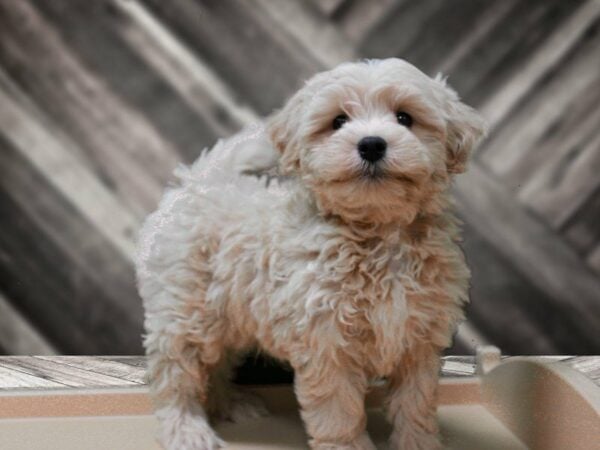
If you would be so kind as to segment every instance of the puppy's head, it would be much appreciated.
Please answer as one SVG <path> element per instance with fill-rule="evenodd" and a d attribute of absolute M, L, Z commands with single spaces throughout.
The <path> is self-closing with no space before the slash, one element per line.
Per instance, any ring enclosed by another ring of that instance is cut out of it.
<path fill-rule="evenodd" d="M 338 215 L 347 220 L 371 223 L 412 222 L 419 213 L 441 209 L 440 194 L 447 189 L 452 175 L 464 171 L 471 150 L 484 134 L 484 122 L 474 110 L 460 102 L 457 95 L 440 78 L 432 79 L 405 61 L 397 59 L 342 64 L 333 70 L 317 74 L 269 120 L 268 131 L 274 146 L 281 152 L 280 169 L 283 174 L 299 176 L 314 194 L 322 213 Z"/>

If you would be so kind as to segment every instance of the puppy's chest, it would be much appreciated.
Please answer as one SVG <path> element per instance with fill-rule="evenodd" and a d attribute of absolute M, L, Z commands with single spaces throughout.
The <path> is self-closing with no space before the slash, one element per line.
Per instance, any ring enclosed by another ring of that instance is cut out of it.
<path fill-rule="evenodd" d="M 382 373 L 386 372 L 391 361 L 396 360 L 402 352 L 405 324 L 410 313 L 410 306 L 407 298 L 412 290 L 418 289 L 418 280 L 415 272 L 419 265 L 414 259 L 399 252 L 397 248 L 385 248 L 381 246 L 371 249 L 358 248 L 356 252 L 341 252 L 343 262 L 334 257 L 320 261 L 313 265 L 314 270 L 321 271 L 318 295 L 309 297 L 305 313 L 308 320 L 314 322 L 318 331 L 320 323 L 329 330 L 336 329 L 337 333 L 329 333 L 332 342 L 345 351 L 354 353 L 373 367 L 375 372 Z"/>
<path fill-rule="evenodd" d="M 402 344 L 405 324 L 410 312 L 407 297 L 408 293 L 414 286 L 415 281 L 407 269 L 408 261 L 396 257 L 391 253 L 377 259 L 367 258 L 362 260 L 354 274 L 356 278 L 353 283 L 343 283 L 340 290 L 341 298 L 338 312 L 339 328 L 345 340 L 350 341 L 353 347 L 362 351 L 364 357 L 378 368 L 383 362 L 391 359 L 402 352 Z"/>

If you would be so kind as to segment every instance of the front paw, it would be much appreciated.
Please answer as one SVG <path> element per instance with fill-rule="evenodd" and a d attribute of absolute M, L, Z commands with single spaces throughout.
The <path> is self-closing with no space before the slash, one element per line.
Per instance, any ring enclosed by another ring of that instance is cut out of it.
<path fill-rule="evenodd" d="M 389 441 L 389 450 L 442 450 L 443 448 L 439 435 L 434 433 L 429 433 L 409 431 L 405 431 L 401 432 L 393 432 Z"/>
<path fill-rule="evenodd" d="M 192 414 L 183 412 L 176 408 L 164 408 L 157 411 L 156 415 L 160 422 L 160 429 L 158 439 L 162 446 L 166 450 L 216 450 L 225 447 L 226 443 L 216 435 L 202 414 Z"/>

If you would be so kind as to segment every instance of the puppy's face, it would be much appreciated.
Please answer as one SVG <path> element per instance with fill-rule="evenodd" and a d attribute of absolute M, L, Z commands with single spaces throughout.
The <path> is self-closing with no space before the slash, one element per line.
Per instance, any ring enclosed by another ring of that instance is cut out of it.
<path fill-rule="evenodd" d="M 280 163 L 282 172 L 300 176 L 314 195 L 323 214 L 336 214 L 347 220 L 374 223 L 398 222 L 409 223 L 420 213 L 442 207 L 436 199 L 448 186 L 451 175 L 463 171 L 471 149 L 484 133 L 484 124 L 474 110 L 459 102 L 457 95 L 440 80 L 430 78 L 408 63 L 397 59 L 344 64 L 330 71 L 316 75 L 268 122 L 269 133 L 275 146 L 282 154 Z"/>

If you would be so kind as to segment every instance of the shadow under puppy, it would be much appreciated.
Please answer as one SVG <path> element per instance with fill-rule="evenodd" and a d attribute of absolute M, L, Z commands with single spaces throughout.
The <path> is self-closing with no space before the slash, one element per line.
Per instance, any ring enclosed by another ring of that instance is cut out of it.
<path fill-rule="evenodd" d="M 454 175 L 464 171 L 469 153 L 485 132 L 481 118 L 438 78 L 433 80 L 402 59 L 387 59 L 345 64 L 312 77 L 265 126 L 254 126 L 204 152 L 192 166 L 178 168 L 178 185 L 168 189 L 157 210 L 148 218 L 141 233 L 137 265 L 139 288 L 145 307 L 146 346 L 151 390 L 161 425 L 161 443 L 170 450 L 213 449 L 225 445 L 208 424 L 211 416 L 236 420 L 265 413 L 258 402 L 233 390 L 227 383 L 238 352 L 256 347 L 290 363 L 295 371 L 295 390 L 312 449 L 374 449 L 365 429 L 364 396 L 372 377 L 388 377 L 387 416 L 393 426 L 390 448 L 431 450 L 440 448 L 435 413 L 440 351 L 449 345 L 467 299 L 469 273 L 459 246 L 457 222 L 450 212 L 449 188 Z M 238 174 L 255 160 L 263 164 L 274 147 L 280 152 L 279 171 L 290 179 L 267 186 L 260 180 Z"/>

